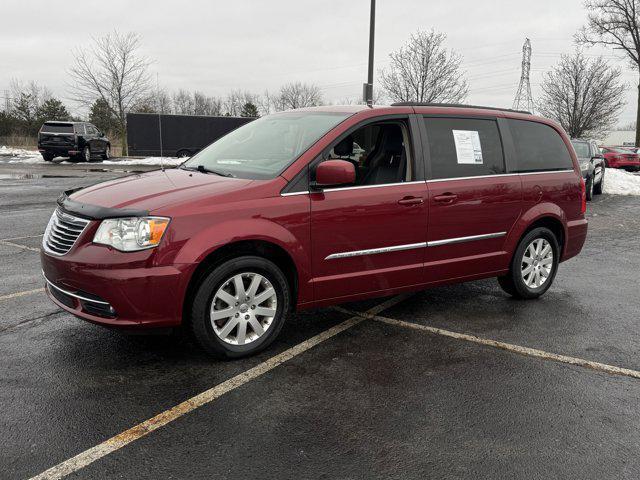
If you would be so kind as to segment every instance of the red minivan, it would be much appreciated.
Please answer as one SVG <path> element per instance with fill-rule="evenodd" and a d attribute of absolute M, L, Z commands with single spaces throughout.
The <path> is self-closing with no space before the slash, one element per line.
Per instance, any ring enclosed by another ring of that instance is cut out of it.
<path fill-rule="evenodd" d="M 561 127 L 551 121 L 522 112 L 477 107 L 401 103 L 389 107 L 335 106 L 295 110 L 262 117 L 228 134 L 176 168 L 133 175 L 62 194 L 45 232 L 41 260 L 49 296 L 58 306 L 89 322 L 125 329 L 188 327 L 205 350 L 220 357 L 241 357 L 264 349 L 279 333 L 288 312 L 494 276 L 511 296 L 530 299 L 541 295 L 552 285 L 559 263 L 579 253 L 586 239 L 585 188 L 572 145 Z"/>

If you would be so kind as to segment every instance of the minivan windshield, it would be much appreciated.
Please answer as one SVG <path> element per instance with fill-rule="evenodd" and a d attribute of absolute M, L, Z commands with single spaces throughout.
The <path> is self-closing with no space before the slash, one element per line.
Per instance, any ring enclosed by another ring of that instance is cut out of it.
<path fill-rule="evenodd" d="M 179 167 L 203 172 L 250 179 L 267 179 L 274 178 L 327 132 L 351 115 L 347 113 L 304 111 L 294 111 L 265 116 L 240 127 L 226 135 L 207 147 Z"/>
<path fill-rule="evenodd" d="M 587 142 L 581 141 L 572 141 L 573 146 L 575 150 L 577 157 L 582 158 L 589 158 L 590 156 L 590 152 L 589 145 Z"/>

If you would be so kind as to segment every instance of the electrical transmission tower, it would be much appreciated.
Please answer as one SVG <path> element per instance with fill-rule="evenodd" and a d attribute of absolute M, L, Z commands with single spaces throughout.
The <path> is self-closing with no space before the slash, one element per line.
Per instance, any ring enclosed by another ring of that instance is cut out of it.
<path fill-rule="evenodd" d="M 530 79 L 531 47 L 530 39 L 526 38 L 523 48 L 522 67 L 521 77 L 515 99 L 514 98 L 513 109 L 518 110 L 525 110 L 534 113 L 534 104 L 531 91 Z"/>

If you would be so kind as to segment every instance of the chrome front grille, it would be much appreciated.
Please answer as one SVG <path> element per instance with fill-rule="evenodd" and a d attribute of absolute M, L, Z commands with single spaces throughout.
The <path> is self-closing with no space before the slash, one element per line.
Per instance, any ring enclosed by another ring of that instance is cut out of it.
<path fill-rule="evenodd" d="M 89 220 L 84 219 L 62 212 L 59 208 L 53 213 L 46 230 L 43 239 L 43 248 L 49 253 L 56 255 L 65 255 L 73 246 L 80 235 L 89 223 Z"/>

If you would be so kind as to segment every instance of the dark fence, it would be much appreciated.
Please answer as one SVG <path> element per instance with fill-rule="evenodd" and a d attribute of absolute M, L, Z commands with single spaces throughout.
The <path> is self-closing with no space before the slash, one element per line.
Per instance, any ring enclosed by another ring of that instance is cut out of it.
<path fill-rule="evenodd" d="M 190 156 L 209 144 L 238 127 L 255 119 L 252 118 L 234 117 L 222 117 L 156 114 L 129 113 L 127 117 L 127 136 L 129 155 L 136 156 L 157 156 L 161 155 L 160 142 L 160 132 L 162 132 L 162 156 Z"/>

